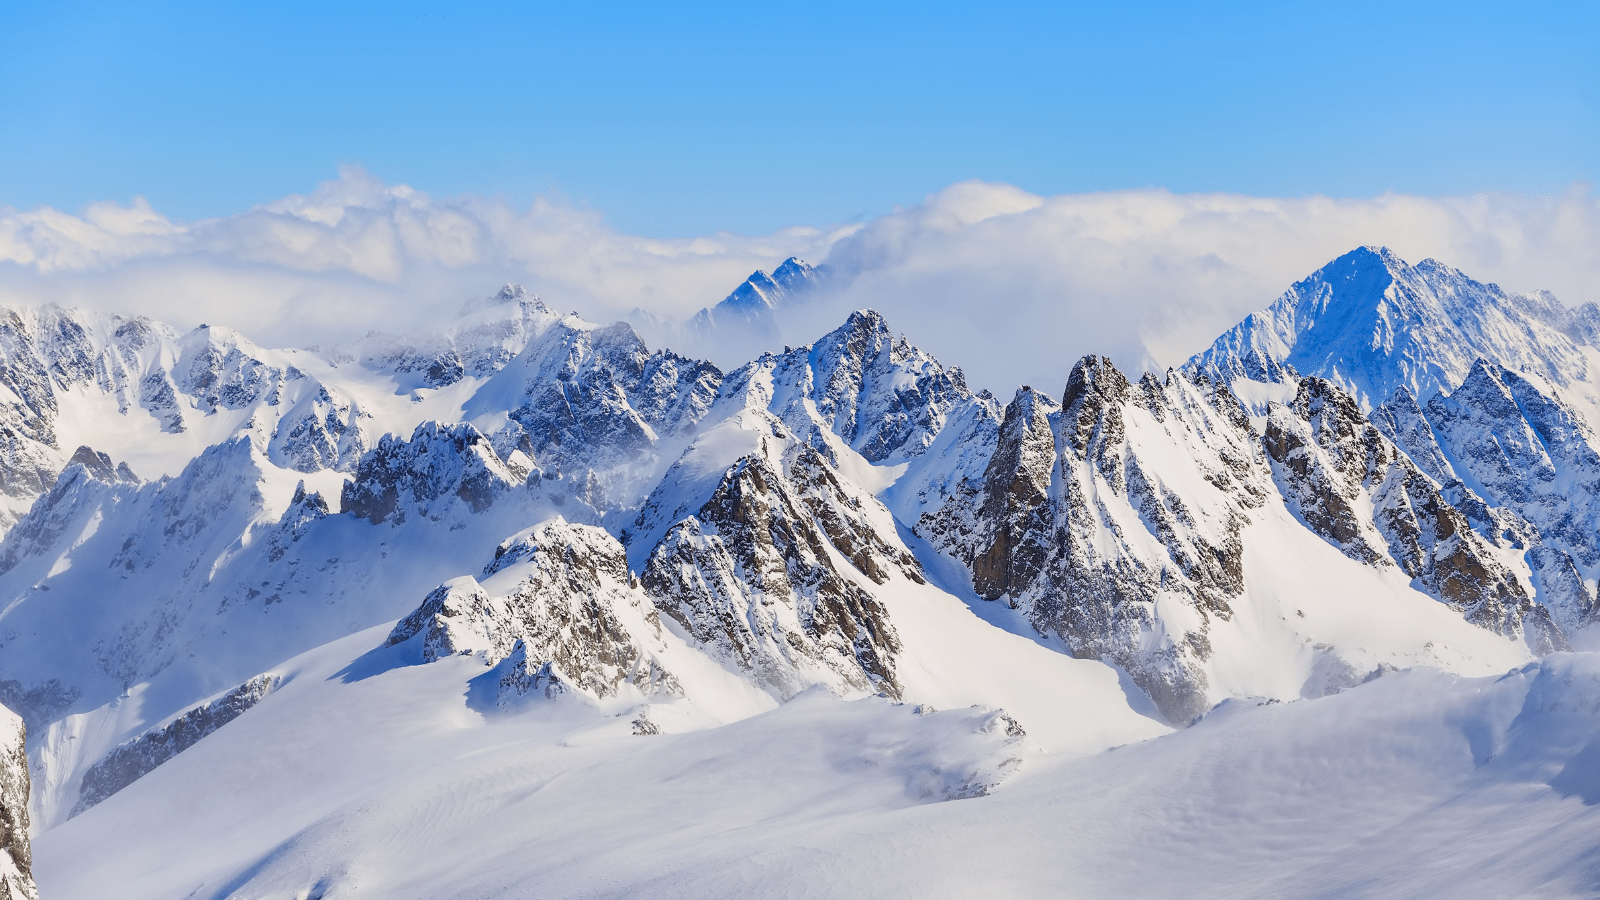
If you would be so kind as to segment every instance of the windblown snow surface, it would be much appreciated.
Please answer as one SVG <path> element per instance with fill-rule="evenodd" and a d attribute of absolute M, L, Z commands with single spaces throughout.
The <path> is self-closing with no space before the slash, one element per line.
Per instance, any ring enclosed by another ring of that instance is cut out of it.
<path fill-rule="evenodd" d="M 1189 729 L 1173 734 L 1120 708 L 1114 677 L 1058 660 L 1030 721 L 1055 740 L 985 741 L 983 711 L 957 705 L 933 713 L 875 698 L 844 702 L 818 691 L 733 723 L 706 730 L 696 711 L 651 707 L 664 733 L 637 737 L 628 719 L 555 704 L 510 717 L 483 716 L 467 708 L 460 688 L 473 663 L 408 667 L 398 651 L 350 660 L 382 634 L 368 631 L 282 665 L 286 685 L 250 715 L 37 843 L 36 864 L 45 896 L 146 898 L 791 896 L 798 897 L 1572 897 L 1595 896 L 1600 793 L 1600 657 L 1570 653 L 1476 679 L 1423 668 L 1388 676 L 1338 695 L 1292 703 L 1227 702 Z M 952 788 L 999 757 L 1020 759 L 1020 771 L 993 795 L 945 801 Z M 974 669 L 1010 652 L 1014 663 L 1047 661 L 1003 635 L 968 658 Z M 929 618 L 961 615 L 946 599 L 904 597 L 944 608 Z M 943 696 L 959 704 L 964 688 L 950 685 Z"/>
<path fill-rule="evenodd" d="M 1095 356 L 1074 365 L 1063 394 L 1021 389 L 1008 406 L 862 310 L 825 338 L 727 371 L 645 345 L 632 328 L 561 316 L 512 287 L 436 334 L 373 337 L 347 351 L 265 351 L 220 328 L 179 336 L 159 324 L 46 309 L 0 321 L 0 419 L 10 442 L 0 458 L 0 698 L 26 720 L 32 876 L 45 900 L 292 900 L 550 897 L 1578 898 L 1600 895 L 1600 631 L 1595 630 L 1600 446 L 1585 418 L 1600 311 L 1572 312 L 1371 249 L 1332 264 L 1178 372 L 1132 380 Z M 816 273 L 795 261 L 690 323 L 704 339 L 777 303 Z M 1500 312 L 1457 334 L 1450 316 L 1474 302 Z M 17 750 L 0 809 L 17 808 L 26 782 Z M 1397 309 L 1421 324 L 1402 349 L 1368 337 L 1402 334 Z"/>

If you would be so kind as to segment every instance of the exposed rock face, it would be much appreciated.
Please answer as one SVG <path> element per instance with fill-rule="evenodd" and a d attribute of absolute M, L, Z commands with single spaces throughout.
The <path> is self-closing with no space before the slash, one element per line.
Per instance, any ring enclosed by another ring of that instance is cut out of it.
<path fill-rule="evenodd" d="M 1361 565 L 1400 568 L 1419 587 L 1488 630 L 1526 641 L 1537 653 L 1566 647 L 1561 627 L 1533 599 L 1513 563 L 1532 527 L 1489 507 L 1463 487 L 1449 497 L 1364 417 L 1354 398 L 1326 379 L 1303 378 L 1292 404 L 1270 406 L 1260 438 L 1252 431 L 1246 410 L 1228 389 L 1203 376 L 1129 381 L 1106 360 L 1090 356 L 1073 369 L 1060 409 L 1026 388 L 1008 406 L 981 484 L 965 478 L 941 508 L 920 518 L 917 532 L 969 566 L 977 593 L 1021 607 L 1039 630 L 1059 634 L 1078 655 L 1112 660 L 1125 668 L 1173 722 L 1188 722 L 1209 707 L 1210 621 L 1230 619 L 1244 589 L 1242 530 L 1252 511 L 1277 493 L 1305 525 Z M 1566 594 L 1584 597 L 1582 581 L 1552 554 L 1536 562 Z"/>
<path fill-rule="evenodd" d="M 894 338 L 882 316 L 870 310 L 852 313 L 845 325 L 817 342 L 810 354 L 814 375 L 812 398 L 820 415 L 844 441 L 869 461 L 877 463 L 912 457 L 926 449 L 937 435 L 950 408 L 970 395 L 960 369 L 949 369 L 901 337 Z"/>
<path fill-rule="evenodd" d="M 1056 461 L 1056 452 L 1053 417 L 1060 408 L 1046 396 L 1024 385 L 1005 410 L 992 456 L 980 479 L 963 479 L 947 503 L 936 512 L 924 514 L 917 530 L 938 545 L 952 549 L 971 569 L 974 589 L 988 601 L 1019 594 L 1037 577 L 1050 555 L 1050 484 Z"/>
<path fill-rule="evenodd" d="M 258 438 L 275 464 L 305 472 L 329 468 L 350 470 L 367 446 L 366 415 L 354 401 L 298 370 L 285 352 L 263 350 L 228 329 L 202 326 L 183 336 L 166 325 L 140 317 L 128 318 L 49 306 L 0 309 L 0 383 L 8 397 L 0 402 L 0 493 L 25 500 L 48 490 L 63 466 L 75 461 L 93 467 L 87 458 L 69 457 L 57 436 L 62 407 L 75 393 L 108 398 L 122 416 L 153 418 L 162 432 L 182 434 L 202 419 L 223 412 L 245 412 L 239 429 Z"/>
<path fill-rule="evenodd" d="M 340 508 L 376 524 L 386 521 L 401 524 L 412 514 L 436 521 L 457 499 L 476 513 L 488 508 L 504 490 L 525 483 L 533 467 L 529 460 L 517 453 L 509 463 L 498 456 L 489 439 L 468 424 L 449 426 L 430 421 L 418 426 L 408 441 L 387 435 L 359 462 L 354 479 L 344 485 Z"/>
<path fill-rule="evenodd" d="M 1438 395 L 1429 401 L 1427 415 L 1437 434 L 1463 469 L 1455 474 L 1481 486 L 1489 502 L 1511 508 L 1538 526 L 1543 542 L 1564 548 L 1587 569 L 1600 567 L 1600 471 L 1600 454 L 1596 451 L 1594 434 L 1580 417 L 1530 379 L 1479 361 L 1467 379 L 1449 396 Z"/>
<path fill-rule="evenodd" d="M 570 316 L 546 329 L 490 383 L 488 395 L 512 394 L 520 398 L 509 417 L 527 438 L 533 457 L 564 472 L 585 467 L 601 468 L 628 460 L 650 449 L 660 437 L 687 433 L 709 411 L 723 376 L 714 366 L 667 352 L 650 353 L 639 335 L 625 322 L 597 328 Z"/>
<path fill-rule="evenodd" d="M 987 600 L 1014 593 L 1034 579 L 1045 563 L 1049 550 L 1038 538 L 1047 532 L 1041 517 L 1049 502 L 1050 474 L 1054 466 L 1055 446 L 1051 415 L 1058 407 L 1043 395 L 1024 387 L 1007 408 L 996 451 L 986 472 L 984 505 L 977 515 L 989 527 L 977 544 L 982 550 L 971 562 L 975 589 Z"/>
<path fill-rule="evenodd" d="M 832 433 L 872 463 L 900 463 L 922 454 L 936 439 L 954 408 L 972 397 L 959 368 L 946 368 L 930 355 L 892 333 L 881 314 L 869 310 L 852 313 L 844 325 L 810 346 L 792 349 L 780 355 L 765 355 L 728 375 L 721 392 L 730 403 L 774 413 L 794 433 L 826 453 L 826 442 L 813 434 L 819 430 Z"/>
<path fill-rule="evenodd" d="M 1380 431 L 1407 454 L 1418 468 L 1440 485 L 1447 485 L 1457 480 L 1451 466 L 1433 434 L 1425 413 L 1410 390 L 1401 385 L 1390 398 L 1372 412 L 1369 419 Z"/>
<path fill-rule="evenodd" d="M 1396 564 L 1438 599 L 1461 611 L 1468 621 L 1510 637 L 1522 637 L 1525 619 L 1534 631 L 1528 643 L 1539 652 L 1565 648 L 1566 642 L 1497 550 L 1497 541 L 1475 532 L 1466 514 L 1450 503 L 1433 481 L 1362 416 L 1353 398 L 1322 378 L 1305 378 L 1291 407 L 1273 409 L 1264 440 L 1283 494 L 1311 528 L 1356 560 L 1379 565 Z M 1421 425 L 1398 402 L 1389 420 L 1414 434 Z M 1468 493 L 1460 499 L 1470 509 Z M 1371 507 L 1370 519 L 1359 511 Z"/>
<path fill-rule="evenodd" d="M 1536 583 L 1540 602 L 1560 629 L 1570 634 L 1594 622 L 1600 615 L 1600 607 L 1593 592 L 1587 587 L 1571 556 L 1561 549 L 1543 546 L 1533 546 L 1528 549 L 1526 558 Z"/>
<path fill-rule="evenodd" d="M 268 560 L 274 563 L 282 559 L 291 545 L 298 542 L 308 534 L 313 524 L 329 515 L 329 506 L 319 492 L 307 492 L 304 480 L 298 483 L 289 507 L 276 525 L 269 538 L 271 548 L 268 553 Z"/>
<path fill-rule="evenodd" d="M 1389 562 L 1381 549 L 1382 540 L 1372 522 L 1360 511 L 1363 491 L 1371 490 L 1386 473 L 1396 454 L 1378 431 L 1365 420 L 1352 398 L 1327 381 L 1315 377 L 1303 380 L 1291 407 L 1273 406 L 1265 429 L 1264 445 L 1281 492 L 1288 504 L 1310 528 L 1358 562 L 1388 566 Z"/>
<path fill-rule="evenodd" d="M 1107 659 L 1124 667 L 1173 722 L 1189 722 L 1210 706 L 1204 663 L 1210 657 L 1209 620 L 1232 616 L 1230 601 L 1243 590 L 1243 551 L 1240 534 L 1249 510 L 1267 498 L 1270 479 L 1243 408 L 1227 390 L 1204 378 L 1192 382 L 1170 373 L 1164 382 L 1150 375 L 1133 385 L 1105 358 L 1087 357 L 1074 366 L 1060 407 L 1025 387 L 1008 407 L 980 487 L 967 478 L 939 510 L 922 516 L 916 530 L 972 569 L 974 588 L 986 599 L 1002 599 L 1024 610 L 1039 631 L 1058 633 L 1078 656 Z M 1189 610 L 1182 623 L 1164 620 L 1158 610 L 1174 602 Z"/>
<path fill-rule="evenodd" d="M 552 700 L 566 693 L 568 689 L 552 663 L 529 656 L 525 642 L 518 638 L 509 655 L 496 666 L 496 705 L 501 706 L 510 705 L 520 698 L 536 695 Z M 671 685 L 669 681 L 664 687 L 670 691 Z"/>
<path fill-rule="evenodd" d="M 30 778 L 25 747 L 25 730 L 22 720 L 5 707 L 0 707 L 0 900 L 39 900 L 31 873 L 32 860 L 29 839 L 29 811 Z"/>
<path fill-rule="evenodd" d="M 123 482 L 137 484 L 142 483 L 125 462 L 114 464 L 110 456 L 102 452 L 98 452 L 87 446 L 80 446 L 68 461 L 68 465 L 80 464 L 86 467 L 94 478 L 107 483 Z"/>
<path fill-rule="evenodd" d="M 0 574 L 9 571 L 27 556 L 40 554 L 56 544 L 79 519 L 78 501 L 81 494 L 101 491 L 105 485 L 115 485 L 120 481 L 113 470 L 110 481 L 97 478 L 92 469 L 80 463 L 75 463 L 62 472 L 47 494 L 38 499 L 27 515 L 23 516 L 7 535 L 8 539 L 0 550 Z M 106 492 L 116 495 L 133 493 L 127 488 Z"/>
<path fill-rule="evenodd" d="M 1465 381 L 1451 394 L 1436 394 L 1423 409 L 1408 395 L 1399 392 L 1374 413 L 1374 421 L 1413 459 L 1426 460 L 1433 477 L 1445 484 L 1444 493 L 1470 520 L 1474 529 L 1493 542 L 1526 549 L 1541 601 L 1564 629 L 1574 629 L 1595 620 L 1595 596 L 1581 581 L 1600 572 L 1600 458 L 1594 433 L 1582 418 L 1563 402 L 1549 384 L 1478 360 Z"/>
<path fill-rule="evenodd" d="M 1230 600 L 1243 590 L 1243 549 L 1240 537 L 1247 510 L 1265 499 L 1261 461 L 1242 410 L 1227 391 L 1205 382 L 1195 384 L 1170 373 L 1164 383 L 1148 375 L 1135 387 L 1105 359 L 1090 356 L 1074 367 L 1065 392 L 1057 435 L 1058 482 L 1052 500 L 1056 552 L 1041 576 L 1018 599 L 1038 628 L 1060 634 L 1079 656 L 1105 658 L 1122 664 L 1173 722 L 1189 722 L 1210 706 L 1202 664 L 1212 653 L 1207 633 L 1210 617 L 1231 618 Z M 1194 612 L 1193 624 L 1178 631 L 1158 621 L 1158 603 L 1176 601 Z M 1190 472 L 1171 471 L 1175 459 L 1183 459 Z"/>
<path fill-rule="evenodd" d="M 653 604 L 631 581 L 624 550 L 615 539 L 596 527 L 569 524 L 556 519 L 519 533 L 501 544 L 481 583 L 471 577 L 456 578 L 434 590 L 415 611 L 398 623 L 387 641 L 390 646 L 417 638 L 425 662 L 455 655 L 477 655 L 490 665 L 501 665 L 502 698 L 538 690 L 549 693 L 572 688 L 596 699 L 606 699 L 630 686 L 644 696 L 680 693 L 676 680 L 658 660 L 663 648 L 661 625 Z"/>
<path fill-rule="evenodd" d="M 724 661 L 755 676 L 766 689 L 785 699 L 819 681 L 839 691 L 879 692 L 898 697 L 902 691 L 894 673 L 894 654 L 900 650 L 899 639 L 882 604 L 835 565 L 836 553 L 874 582 L 885 582 L 892 568 L 920 581 L 915 561 L 877 536 L 839 488 L 836 476 L 816 452 L 802 445 L 788 476 L 764 455 L 749 455 L 732 466 L 698 514 L 677 523 L 651 551 L 641 580 L 662 610 Z"/>
<path fill-rule="evenodd" d="M 279 685 L 277 676 L 265 674 L 245 682 L 214 702 L 187 710 L 166 726 L 153 730 L 117 747 L 88 769 L 82 780 L 78 799 L 70 815 L 75 816 L 103 801 L 229 723 L 256 705 Z"/>

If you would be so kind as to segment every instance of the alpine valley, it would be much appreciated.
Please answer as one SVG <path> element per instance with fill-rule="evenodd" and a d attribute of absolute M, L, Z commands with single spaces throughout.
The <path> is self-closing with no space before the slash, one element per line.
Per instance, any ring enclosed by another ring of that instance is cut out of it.
<path fill-rule="evenodd" d="M 1600 886 L 1600 311 L 1481 283 L 1448 266 L 1363 247 L 1330 262 L 1175 370 L 1126 373 L 1101 356 L 1061 361 L 1066 380 L 996 397 L 865 309 L 808 345 L 762 355 L 732 371 L 646 344 L 632 325 L 589 323 L 509 286 L 434 331 L 321 349 L 269 350 L 218 324 L 181 333 L 157 321 L 46 306 L 0 309 L 0 712 L 0 898 L 168 900 L 496 897 L 1596 897 Z M 689 346 L 773 333 L 782 308 L 826 287 L 829 273 L 792 259 L 676 329 Z"/>

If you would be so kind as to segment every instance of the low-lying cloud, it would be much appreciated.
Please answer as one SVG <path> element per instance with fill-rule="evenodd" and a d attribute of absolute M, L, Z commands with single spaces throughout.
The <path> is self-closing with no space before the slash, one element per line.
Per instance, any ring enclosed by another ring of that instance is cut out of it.
<path fill-rule="evenodd" d="M 437 198 L 349 169 L 308 195 L 283 198 L 232 217 L 175 224 L 144 203 L 93 205 L 75 216 L 50 209 L 0 212 L 0 300 L 45 301 L 151 315 L 183 328 L 203 321 L 230 325 L 268 344 L 326 343 L 372 330 L 405 331 L 449 318 L 466 299 L 491 293 L 503 282 L 522 282 L 554 306 L 606 322 L 637 307 L 672 321 L 717 302 L 755 268 L 770 269 L 790 254 L 832 267 L 831 289 L 786 316 L 783 339 L 798 345 L 835 326 L 851 308 L 876 307 L 915 342 L 967 370 L 970 382 L 1005 395 L 1024 382 L 1056 394 L 1073 362 L 1088 352 L 1104 353 L 1131 370 L 1175 365 L 1322 264 L 1359 244 L 1385 244 L 1413 263 L 1429 256 L 1512 290 L 1549 289 L 1570 305 L 1600 298 L 1600 199 L 1584 185 L 1557 196 L 1494 194 L 1449 199 L 1391 195 L 1359 200 L 1173 194 L 1158 190 L 1039 197 L 1008 185 L 966 182 L 865 224 L 791 228 L 756 237 L 722 234 L 686 240 L 660 240 L 617 233 L 594 211 L 541 198 L 526 210 L 483 198 Z M 733 349 L 712 350 L 719 365 L 737 364 Z"/>

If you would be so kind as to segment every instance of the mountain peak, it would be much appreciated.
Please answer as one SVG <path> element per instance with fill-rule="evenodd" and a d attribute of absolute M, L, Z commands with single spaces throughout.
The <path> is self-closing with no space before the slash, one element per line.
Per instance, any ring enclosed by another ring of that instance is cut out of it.
<path fill-rule="evenodd" d="M 689 327 L 703 339 L 725 342 L 731 338 L 756 336 L 770 344 L 776 341 L 779 331 L 776 315 L 777 311 L 805 295 L 819 284 L 824 270 L 809 265 L 796 257 L 789 257 L 769 274 L 758 269 L 724 299 L 713 307 L 703 308 L 690 320 Z"/>
<path fill-rule="evenodd" d="M 788 291 L 798 291 L 813 287 L 819 279 L 820 271 L 796 257 L 790 257 L 772 272 L 771 279 Z"/>
<path fill-rule="evenodd" d="M 1184 365 L 1188 373 L 1202 372 L 1228 384 L 1241 379 L 1270 383 L 1291 383 L 1300 374 L 1326 377 L 1354 395 L 1364 408 L 1371 408 L 1403 385 L 1418 399 L 1461 384 L 1480 357 L 1511 370 L 1537 372 L 1561 387 L 1588 380 L 1588 365 L 1581 344 L 1600 337 L 1600 329 L 1589 329 L 1583 311 L 1570 312 L 1546 295 L 1511 294 L 1431 259 L 1412 267 L 1385 246 L 1363 246 L 1346 253 L 1295 284 L 1268 308 L 1250 316 Z"/>

